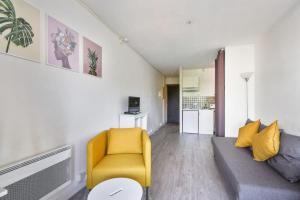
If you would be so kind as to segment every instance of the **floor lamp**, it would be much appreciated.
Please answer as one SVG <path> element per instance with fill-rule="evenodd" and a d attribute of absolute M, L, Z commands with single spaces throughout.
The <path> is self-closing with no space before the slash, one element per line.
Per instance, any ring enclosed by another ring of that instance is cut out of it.
<path fill-rule="evenodd" d="M 253 72 L 244 72 L 246 73 L 241 73 L 241 78 L 245 80 L 246 86 L 246 99 L 247 113 L 247 119 L 249 119 L 248 112 L 248 82 L 253 74 Z"/>

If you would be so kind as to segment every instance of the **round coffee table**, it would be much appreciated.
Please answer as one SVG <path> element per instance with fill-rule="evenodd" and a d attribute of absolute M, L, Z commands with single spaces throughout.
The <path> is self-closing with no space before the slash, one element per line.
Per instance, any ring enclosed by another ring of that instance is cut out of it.
<path fill-rule="evenodd" d="M 88 196 L 87 200 L 141 200 L 143 194 L 143 190 L 141 185 L 137 182 L 131 179 L 125 178 L 115 178 L 103 182 L 95 186 L 91 191 Z"/>

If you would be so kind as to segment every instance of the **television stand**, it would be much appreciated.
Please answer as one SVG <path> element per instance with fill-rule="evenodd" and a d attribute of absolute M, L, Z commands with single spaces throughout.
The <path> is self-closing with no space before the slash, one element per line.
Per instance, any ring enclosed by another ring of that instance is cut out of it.
<path fill-rule="evenodd" d="M 120 123 L 119 127 L 122 128 L 134 128 L 138 127 L 143 129 L 146 130 L 147 130 L 147 125 L 148 121 L 147 118 L 147 113 L 140 113 L 138 114 L 121 114 L 120 117 Z"/>

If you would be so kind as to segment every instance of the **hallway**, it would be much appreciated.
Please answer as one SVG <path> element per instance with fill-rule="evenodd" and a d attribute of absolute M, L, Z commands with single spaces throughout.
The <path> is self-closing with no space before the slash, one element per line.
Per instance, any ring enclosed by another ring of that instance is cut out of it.
<path fill-rule="evenodd" d="M 219 173 L 214 162 L 211 141 L 211 136 L 206 135 L 186 134 L 180 135 L 178 126 L 169 124 L 163 127 L 151 137 L 153 150 L 152 164 L 153 184 L 150 192 L 152 199 L 157 200 L 225 200 L 230 199 L 228 196 Z"/>

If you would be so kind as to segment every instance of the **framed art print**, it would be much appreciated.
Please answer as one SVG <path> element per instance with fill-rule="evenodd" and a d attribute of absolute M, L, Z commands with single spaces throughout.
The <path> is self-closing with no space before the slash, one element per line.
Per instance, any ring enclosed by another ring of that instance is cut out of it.
<path fill-rule="evenodd" d="M 98 77 L 102 77 L 102 47 L 99 45 L 84 37 L 83 40 L 83 73 L 92 75 Z"/>
<path fill-rule="evenodd" d="M 29 4 L 22 0 L 0 0 L 0 52 L 6 54 L 11 55 L 38 62 L 40 62 L 40 31 L 41 27 L 40 22 L 40 11 Z"/>
<path fill-rule="evenodd" d="M 79 34 L 75 31 L 52 17 L 48 16 L 47 39 L 47 63 L 50 65 L 67 69 L 78 72 L 79 70 Z"/>

